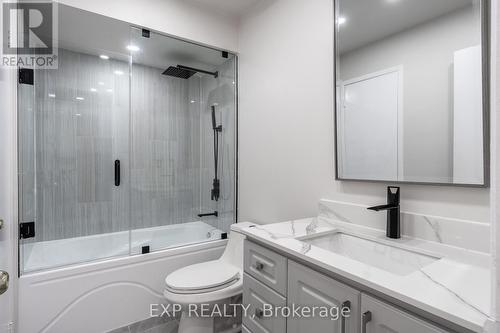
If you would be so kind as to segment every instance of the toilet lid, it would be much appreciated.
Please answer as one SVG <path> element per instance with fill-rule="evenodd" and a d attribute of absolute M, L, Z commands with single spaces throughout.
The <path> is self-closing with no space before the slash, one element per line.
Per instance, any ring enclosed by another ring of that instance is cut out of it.
<path fill-rule="evenodd" d="M 240 269 L 230 264 L 216 260 L 188 266 L 175 271 L 167 276 L 165 280 L 167 289 L 177 293 L 186 293 L 207 292 L 222 289 L 238 281 L 241 276 Z"/>

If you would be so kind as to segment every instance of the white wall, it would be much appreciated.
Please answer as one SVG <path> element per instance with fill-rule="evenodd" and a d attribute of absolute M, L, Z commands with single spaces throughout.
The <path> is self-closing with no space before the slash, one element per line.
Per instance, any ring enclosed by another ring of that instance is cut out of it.
<path fill-rule="evenodd" d="M 333 0 L 267 0 L 241 20 L 239 38 L 239 79 L 240 85 L 239 104 L 239 219 L 267 223 L 315 215 L 319 199 L 324 198 L 355 202 L 365 204 L 385 203 L 385 184 L 353 182 L 339 182 L 334 180 L 333 79 Z M 402 210 L 429 214 L 468 219 L 484 222 L 489 222 L 489 189 L 404 185 L 402 189 Z"/>
<path fill-rule="evenodd" d="M 134 24 L 200 43 L 232 51 L 236 50 L 237 44 L 236 19 L 213 12 L 184 0 L 68 0 L 57 0 L 57 2 L 121 20 Z"/>
<path fill-rule="evenodd" d="M 411 181 L 417 180 L 444 183 L 453 181 L 453 64 L 455 51 L 480 44 L 480 26 L 475 7 L 470 6 L 462 9 L 342 55 L 340 59 L 339 77 L 346 80 L 372 73 L 385 69 L 402 65 L 403 70 L 404 168 L 403 179 Z M 480 108 L 477 113 L 482 114 Z M 352 28 L 346 25 L 346 29 Z"/>

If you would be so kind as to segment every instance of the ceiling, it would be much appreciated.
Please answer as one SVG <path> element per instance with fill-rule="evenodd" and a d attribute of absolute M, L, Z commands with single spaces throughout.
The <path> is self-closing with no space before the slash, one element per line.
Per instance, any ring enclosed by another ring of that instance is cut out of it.
<path fill-rule="evenodd" d="M 59 4 L 58 12 L 59 20 L 59 47 L 77 52 L 98 56 L 102 54 L 107 54 L 110 58 L 128 62 L 131 54 L 133 62 L 162 69 L 179 64 L 212 71 L 226 61 L 222 56 L 221 51 L 202 46 L 152 32 L 150 38 L 142 37 L 140 29 L 132 28 L 129 23 L 68 6 Z M 126 48 L 130 43 L 139 47 L 140 51 L 130 52 Z"/>
<path fill-rule="evenodd" d="M 362 46 L 416 26 L 444 15 L 478 2 L 476 0 L 339 0 L 339 11 L 340 17 L 345 17 L 345 23 L 339 25 L 339 48 L 340 54 L 351 51 Z"/>
<path fill-rule="evenodd" d="M 238 18 L 245 14 L 249 9 L 263 0 L 183 0 L 203 7 L 204 8 L 233 17 L 234 18 Z"/>
<path fill-rule="evenodd" d="M 212 71 L 227 60 L 222 58 L 220 51 L 153 33 L 150 39 L 142 38 L 139 30 L 132 31 L 129 23 L 68 6 L 59 4 L 59 46 L 71 50 L 94 55 L 106 54 L 115 59 L 129 61 L 130 54 L 125 47 L 132 42 L 142 49 L 132 54 L 134 63 L 138 63 L 159 68 L 165 68 L 179 64 Z M 346 17 L 346 22 L 339 26 L 340 34 L 340 54 L 344 53 L 397 33 L 477 2 L 479 0 L 339 0 L 339 16 Z M 242 15 L 253 7 L 265 0 L 184 0 L 214 11 L 237 17 Z"/>

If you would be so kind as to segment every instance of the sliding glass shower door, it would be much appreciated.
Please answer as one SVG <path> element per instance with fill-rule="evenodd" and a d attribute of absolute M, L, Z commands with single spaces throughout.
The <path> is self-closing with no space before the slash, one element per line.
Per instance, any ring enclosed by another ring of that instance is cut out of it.
<path fill-rule="evenodd" d="M 130 205 L 128 168 L 129 148 L 129 56 L 125 47 L 122 51 L 109 49 L 95 41 L 86 38 L 75 46 L 73 36 L 68 35 L 69 23 L 60 33 L 57 69 L 20 68 L 21 73 L 31 73 L 33 81 L 21 81 L 18 87 L 19 201 L 19 215 L 21 235 L 21 267 L 24 272 L 129 254 L 129 237 Z M 63 8 L 65 17 L 82 15 L 78 10 Z M 120 171 L 121 176 L 120 182 L 115 184 L 115 174 Z M 117 170 L 119 162 L 121 170 Z"/>
<path fill-rule="evenodd" d="M 235 59 L 233 55 L 137 28 L 131 28 L 131 39 L 133 47 L 131 77 L 131 156 L 132 254 L 225 238 L 230 224 L 234 223 L 235 161 Z"/>

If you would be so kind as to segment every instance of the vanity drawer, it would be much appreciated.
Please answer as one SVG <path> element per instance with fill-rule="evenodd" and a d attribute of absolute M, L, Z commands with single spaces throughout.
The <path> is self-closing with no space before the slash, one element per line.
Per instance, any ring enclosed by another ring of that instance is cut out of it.
<path fill-rule="evenodd" d="M 362 327 L 361 332 L 372 333 L 383 333 L 387 332 L 402 333 L 410 332 L 427 333 L 452 333 L 452 331 L 444 330 L 428 322 L 402 310 L 396 308 L 380 300 L 374 298 L 363 293 L 361 299 Z"/>
<path fill-rule="evenodd" d="M 259 281 L 283 295 L 286 295 L 287 277 L 287 259 L 280 255 L 261 246 L 246 240 L 244 246 L 244 271 L 251 275 Z"/>
<path fill-rule="evenodd" d="M 281 307 L 286 306 L 286 299 L 274 291 L 258 281 L 246 273 L 244 274 L 243 289 L 243 303 L 249 306 L 246 316 L 243 316 L 243 323 L 245 327 L 253 333 L 286 333 L 286 317 L 269 316 L 263 317 L 262 312 L 264 308 L 264 304 Z"/>

